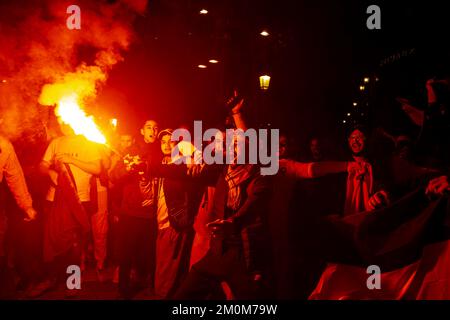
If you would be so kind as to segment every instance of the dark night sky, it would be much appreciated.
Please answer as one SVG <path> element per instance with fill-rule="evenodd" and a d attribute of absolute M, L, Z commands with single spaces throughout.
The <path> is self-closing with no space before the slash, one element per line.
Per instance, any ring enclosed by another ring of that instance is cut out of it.
<path fill-rule="evenodd" d="M 405 1 L 376 2 L 354 1 L 299 1 L 235 0 L 198 1 L 190 0 L 150 1 L 147 15 L 138 19 L 136 26 L 138 40 L 126 55 L 124 62 L 115 67 L 101 96 L 101 101 L 112 101 L 119 116 L 128 122 L 138 122 L 147 116 L 159 118 L 166 127 L 201 119 L 214 126 L 224 115 L 223 102 L 233 87 L 238 87 L 248 101 L 247 113 L 268 117 L 273 126 L 286 128 L 302 139 L 313 132 L 324 131 L 331 134 L 342 127 L 342 120 L 359 94 L 357 89 L 363 76 L 383 73 L 379 66 L 381 59 L 404 49 L 416 48 L 418 55 L 435 53 L 436 39 L 448 29 L 444 9 L 427 0 L 426 6 Z M 382 30 L 370 30 L 366 28 L 366 7 L 374 2 L 382 8 Z M 263 98 L 258 88 L 258 75 L 267 71 L 272 77 L 270 89 Z M 271 36 L 263 38 L 258 33 L 266 27 Z M 209 65 L 208 58 L 216 58 L 221 62 L 216 65 Z M 209 10 L 209 15 L 200 15 L 199 10 L 204 7 Z M 386 80 L 401 81 L 387 72 Z M 208 64 L 208 68 L 203 70 L 196 67 L 199 63 Z M 416 59 L 414 68 L 423 63 Z M 420 76 L 415 75 L 419 81 L 425 81 Z M 395 83 L 390 89 L 396 90 Z"/>

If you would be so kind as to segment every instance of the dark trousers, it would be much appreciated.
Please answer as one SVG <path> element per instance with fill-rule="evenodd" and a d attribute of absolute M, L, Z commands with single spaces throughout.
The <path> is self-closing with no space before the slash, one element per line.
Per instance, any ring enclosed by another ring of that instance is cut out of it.
<path fill-rule="evenodd" d="M 6 200 L 4 187 L 4 182 L 3 182 L 1 183 L 0 184 L 0 258 L 4 257 L 6 256 L 5 249 L 5 240 L 7 227 L 6 206 L 5 204 Z"/>
<path fill-rule="evenodd" d="M 155 224 L 152 219 L 143 218 L 126 215 L 121 215 L 119 219 L 118 232 L 118 247 L 119 273 L 119 292 L 125 295 L 131 294 L 132 290 L 130 277 L 133 266 L 137 273 L 138 279 L 141 283 L 148 280 L 147 285 L 153 287 L 153 280 L 155 264 Z"/>
<path fill-rule="evenodd" d="M 14 285 L 11 276 L 8 272 L 5 245 L 5 238 L 7 226 L 7 219 L 5 209 L 5 199 L 3 189 L 4 185 L 0 183 L 0 299 L 8 299 L 13 297 Z"/>
<path fill-rule="evenodd" d="M 88 235 L 82 233 L 80 229 L 75 229 L 70 231 L 71 242 L 66 251 L 59 254 L 50 261 L 44 261 L 41 269 L 39 278 L 56 280 L 61 283 L 65 282 L 67 275 L 67 268 L 72 265 L 81 266 L 82 249 L 85 247 L 88 239 Z M 53 205 L 52 201 L 46 201 L 44 208 L 44 224 L 48 223 L 49 215 Z M 88 202 L 81 202 L 88 215 L 91 216 L 93 211 L 92 203 Z"/>
<path fill-rule="evenodd" d="M 36 220 L 29 222 L 24 221 L 21 213 L 13 215 L 10 219 L 9 230 L 9 244 L 14 265 L 15 270 L 20 280 L 19 287 L 24 287 L 40 279 L 37 277 L 41 275 L 38 272 L 42 266 L 43 262 L 42 250 L 43 238 L 43 226 L 42 211 L 38 211 L 38 216 Z"/>
<path fill-rule="evenodd" d="M 257 299 L 262 297 L 262 289 L 259 282 L 254 280 L 252 273 L 248 272 L 243 252 L 239 246 L 232 246 L 223 251 L 209 250 L 205 257 L 192 266 L 191 270 L 174 297 L 175 300 L 203 300 L 208 298 L 215 292 L 222 282 L 226 282 L 230 288 L 235 299 L 240 300 L 244 300 Z"/>

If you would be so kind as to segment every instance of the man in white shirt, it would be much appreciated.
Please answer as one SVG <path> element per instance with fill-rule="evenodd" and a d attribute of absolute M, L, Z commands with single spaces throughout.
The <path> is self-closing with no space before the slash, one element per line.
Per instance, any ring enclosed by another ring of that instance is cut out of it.
<path fill-rule="evenodd" d="M 23 172 L 13 146 L 6 138 L 0 136 L 0 183 L 2 183 L 4 177 L 8 187 L 10 190 L 18 205 L 25 213 L 27 217 L 24 219 L 27 221 L 33 220 L 36 216 L 36 212 L 33 208 L 32 203 L 32 199 L 28 190 Z M 11 276 L 6 272 L 7 268 L 5 246 L 4 240 L 7 229 L 8 222 L 4 206 L 4 201 L 2 191 L 0 189 L 0 299 L 7 297 L 11 294 L 6 283 L 8 282 L 6 278 Z"/>
<path fill-rule="evenodd" d="M 54 201 L 55 189 L 58 174 L 56 170 L 62 164 L 67 164 L 72 172 L 80 202 L 90 202 L 90 180 L 92 176 L 100 174 L 101 168 L 100 162 L 101 158 L 99 150 L 95 144 L 87 140 L 83 135 L 75 135 L 69 126 L 63 124 L 61 125 L 64 136 L 54 139 L 49 145 L 40 164 L 41 171 L 49 175 L 54 185 L 49 188 L 46 199 L 48 201 Z"/>
<path fill-rule="evenodd" d="M 44 241 L 44 259 L 47 264 L 46 279 L 31 289 L 29 293 L 30 297 L 35 297 L 54 287 L 57 283 L 58 276 L 62 275 L 70 264 L 81 264 L 81 247 L 84 241 L 83 235 L 78 234 L 80 229 L 89 229 L 80 225 L 75 230 L 71 227 L 70 223 L 81 223 L 77 218 L 73 220 L 61 218 L 66 212 L 58 212 L 56 216 L 54 211 L 62 206 L 56 206 L 56 195 L 58 187 L 59 175 L 67 173 L 76 194 L 76 200 L 82 209 L 83 220 L 89 227 L 89 219 L 84 215 L 94 213 L 90 206 L 91 196 L 91 179 L 93 175 L 99 175 L 101 171 L 101 156 L 98 146 L 81 135 L 75 135 L 74 131 L 67 124 L 60 122 L 61 131 L 64 135 L 51 141 L 40 164 L 40 171 L 50 177 L 52 183 L 47 194 L 47 216 L 45 220 L 45 231 L 56 232 L 50 235 L 46 234 L 45 240 L 50 237 L 51 241 Z M 59 201 L 67 202 L 72 204 L 63 208 L 71 210 L 74 203 L 65 198 L 59 198 Z M 66 231 L 74 233 L 72 238 L 64 235 Z M 68 227 L 60 224 L 69 223 Z"/>

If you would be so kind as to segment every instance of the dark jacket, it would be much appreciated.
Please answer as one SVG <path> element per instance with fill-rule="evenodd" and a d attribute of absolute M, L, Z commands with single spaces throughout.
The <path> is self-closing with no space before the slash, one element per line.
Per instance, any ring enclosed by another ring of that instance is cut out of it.
<path fill-rule="evenodd" d="M 149 170 L 149 176 L 164 177 L 164 192 L 169 213 L 169 219 L 171 226 L 178 230 L 186 230 L 192 228 L 199 206 L 204 189 L 208 185 L 215 185 L 216 189 L 213 201 L 213 211 L 209 215 L 209 222 L 218 219 L 232 219 L 235 227 L 235 232 L 230 238 L 219 240 L 213 239 L 211 243 L 211 250 L 223 249 L 228 246 L 238 245 L 243 250 L 249 270 L 260 271 L 265 268 L 267 261 L 270 261 L 270 251 L 268 247 L 267 216 L 269 197 L 271 189 L 271 182 L 270 177 L 260 175 L 259 168 L 255 167 L 250 178 L 242 184 L 243 195 L 242 204 L 238 210 L 232 210 L 227 207 L 228 185 L 225 179 L 228 166 L 214 165 L 206 166 L 200 177 L 192 178 L 187 176 L 187 170 L 185 165 L 164 164 L 152 164 Z"/>
<path fill-rule="evenodd" d="M 121 195 L 120 213 L 141 218 L 154 219 L 155 217 L 155 195 L 154 193 L 156 181 L 145 176 L 139 175 L 138 172 L 128 172 L 123 161 L 119 161 L 115 167 L 111 170 L 110 177 L 111 181 L 119 191 Z M 155 144 L 139 144 L 130 150 L 130 155 L 139 155 L 144 162 L 148 164 L 154 161 L 160 161 L 160 155 L 154 145 Z"/>
<path fill-rule="evenodd" d="M 235 228 L 234 234 L 229 239 L 212 239 L 211 246 L 212 250 L 223 249 L 229 246 L 237 245 L 242 248 L 247 264 L 249 271 L 261 271 L 267 269 L 267 262 L 270 261 L 270 248 L 269 248 L 267 223 L 271 186 L 271 177 L 260 175 L 259 168 L 255 167 L 252 176 L 245 181 L 242 185 L 243 197 L 241 206 L 237 210 L 233 210 L 227 207 L 227 200 L 229 188 L 225 178 L 227 167 L 225 167 L 217 182 L 214 198 L 213 211 L 211 217 L 211 221 L 218 219 L 231 219 Z"/>
<path fill-rule="evenodd" d="M 206 186 L 211 184 L 211 181 L 216 181 L 218 176 L 217 167 L 211 165 L 204 173 L 201 177 L 195 178 L 187 176 L 187 167 L 183 164 L 178 165 L 172 164 L 158 164 L 152 163 L 149 168 L 149 176 L 164 178 L 163 189 L 168 212 L 169 220 L 171 227 L 178 231 L 192 230 L 195 218 L 197 214 L 202 197 Z"/>

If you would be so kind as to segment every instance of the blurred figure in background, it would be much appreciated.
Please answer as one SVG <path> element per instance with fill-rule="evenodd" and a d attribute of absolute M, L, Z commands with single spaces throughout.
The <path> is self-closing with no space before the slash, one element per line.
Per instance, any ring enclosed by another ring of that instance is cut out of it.
<path fill-rule="evenodd" d="M 161 152 L 157 143 L 158 125 L 155 120 L 146 120 L 141 129 L 142 140 L 129 148 L 125 157 L 118 161 L 110 173 L 111 183 L 121 191 L 120 213 L 118 218 L 117 243 L 119 270 L 119 294 L 122 298 L 129 299 L 142 289 L 149 288 L 153 293 L 154 279 L 156 236 L 156 179 L 148 177 L 145 173 L 146 166 L 153 162 L 161 162 Z M 132 279 L 132 269 L 136 269 L 136 279 Z M 124 147 L 123 154 L 127 151 Z"/>
<path fill-rule="evenodd" d="M 310 161 L 315 162 L 321 161 L 324 160 L 323 149 L 322 141 L 317 138 L 318 137 L 314 137 L 310 140 L 309 144 L 310 156 Z"/>
<path fill-rule="evenodd" d="M 47 265 L 45 279 L 30 290 L 29 295 L 35 297 L 56 286 L 65 277 L 67 265 L 81 265 L 82 259 L 82 249 L 87 241 L 91 226 L 90 219 L 95 210 L 92 205 L 91 190 L 91 177 L 101 174 L 101 155 L 96 144 L 89 141 L 82 135 L 76 135 L 70 126 L 60 121 L 61 130 L 64 135 L 51 141 L 40 164 L 40 172 L 50 179 L 51 184 L 46 197 L 47 202 L 45 211 L 44 234 L 44 261 Z M 74 294 L 77 290 L 67 290 L 66 294 Z"/>
<path fill-rule="evenodd" d="M 108 196 L 109 218 L 108 220 L 110 227 L 107 244 L 108 243 L 109 260 L 114 267 L 113 279 L 113 283 L 118 284 L 119 279 L 118 252 L 119 245 L 118 240 L 118 225 L 122 200 L 122 195 L 121 184 L 113 184 L 109 178 L 108 181 Z M 133 150 L 135 143 L 135 139 L 132 133 L 128 132 L 124 132 L 119 136 L 119 140 L 115 151 L 111 156 L 111 165 L 108 171 L 108 178 L 113 170 L 115 169 L 119 162 L 123 161 L 124 157 Z"/>
<path fill-rule="evenodd" d="M 418 160 L 425 166 L 442 167 L 448 167 L 450 159 L 450 79 L 447 75 L 444 77 L 434 77 L 427 80 L 425 85 L 427 98 L 427 106 L 422 108 L 413 106 L 409 100 L 398 96 L 397 101 L 401 104 L 402 109 L 415 125 L 420 128 L 420 133 L 417 142 L 417 152 L 420 156 Z"/>
<path fill-rule="evenodd" d="M 28 190 L 21 166 L 12 145 L 7 139 L 0 135 L 0 222 L 0 279 L 1 283 L 0 288 L 0 297 L 3 298 L 12 297 L 14 288 L 14 284 L 11 283 L 12 279 L 12 275 L 7 272 L 7 256 L 5 250 L 5 243 L 4 241 L 7 230 L 7 219 L 5 209 L 5 196 L 2 182 L 5 181 L 16 201 L 18 206 L 24 211 L 26 215 L 25 220 L 30 221 L 35 219 L 37 214 L 33 207 L 32 199 Z M 0 119 L 0 126 L 2 122 L 2 119 Z M 7 286 L 8 282 L 11 286 Z"/>

